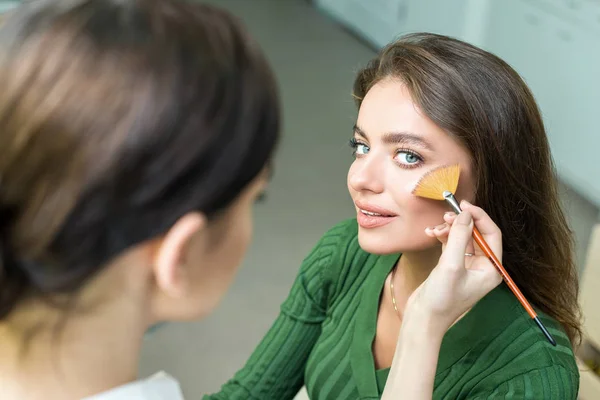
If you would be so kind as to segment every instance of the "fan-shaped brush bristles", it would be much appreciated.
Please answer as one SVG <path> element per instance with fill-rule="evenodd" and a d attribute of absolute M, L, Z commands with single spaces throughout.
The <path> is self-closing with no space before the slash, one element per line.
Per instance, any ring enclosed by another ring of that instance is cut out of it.
<path fill-rule="evenodd" d="M 443 192 L 448 191 L 454 194 L 456 191 L 458 185 L 460 174 L 460 165 L 454 165 L 452 166 L 443 166 L 430 171 L 422 177 L 415 187 L 412 192 L 415 195 L 420 197 L 438 200 L 444 200 Z"/>

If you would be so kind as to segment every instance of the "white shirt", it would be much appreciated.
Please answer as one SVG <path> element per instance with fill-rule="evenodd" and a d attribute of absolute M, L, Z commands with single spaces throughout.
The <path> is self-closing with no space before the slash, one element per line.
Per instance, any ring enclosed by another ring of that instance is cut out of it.
<path fill-rule="evenodd" d="M 171 376 L 163 372 L 159 372 L 151 377 L 124 385 L 99 394 L 88 397 L 81 400 L 184 400 L 183 395 L 178 382 Z"/>

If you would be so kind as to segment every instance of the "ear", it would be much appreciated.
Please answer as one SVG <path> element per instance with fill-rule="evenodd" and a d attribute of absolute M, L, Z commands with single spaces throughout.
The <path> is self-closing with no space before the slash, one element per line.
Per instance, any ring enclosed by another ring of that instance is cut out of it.
<path fill-rule="evenodd" d="M 180 298 L 186 295 L 189 289 L 189 282 L 188 277 L 189 271 L 186 267 L 186 251 L 194 237 L 201 231 L 206 228 L 206 218 L 204 214 L 197 212 L 193 212 L 185 215 L 176 222 L 160 242 L 155 252 L 154 267 L 155 278 L 158 288 L 170 297 Z"/>

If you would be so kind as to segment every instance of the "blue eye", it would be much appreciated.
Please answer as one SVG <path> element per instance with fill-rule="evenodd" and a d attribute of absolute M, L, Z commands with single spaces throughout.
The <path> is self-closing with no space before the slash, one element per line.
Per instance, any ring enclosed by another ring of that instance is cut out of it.
<path fill-rule="evenodd" d="M 367 154 L 370 150 L 369 146 L 363 143 L 357 141 L 356 139 L 352 138 L 350 141 L 350 145 L 353 149 L 353 155 L 358 156 L 362 156 Z"/>
<path fill-rule="evenodd" d="M 398 163 L 402 166 L 409 167 L 415 167 L 420 164 L 424 160 L 420 156 L 415 153 L 411 151 L 402 150 L 397 153 L 395 158 Z"/>
<path fill-rule="evenodd" d="M 368 146 L 359 143 L 356 148 L 355 153 L 359 155 L 364 155 L 368 153 L 369 151 L 370 150 Z"/>

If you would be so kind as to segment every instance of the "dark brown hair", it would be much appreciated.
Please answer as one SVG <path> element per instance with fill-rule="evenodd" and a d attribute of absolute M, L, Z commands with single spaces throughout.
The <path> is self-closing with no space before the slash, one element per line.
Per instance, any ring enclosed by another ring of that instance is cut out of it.
<path fill-rule="evenodd" d="M 269 163 L 279 134 L 279 103 L 274 80 L 265 58 L 237 20 L 218 8 L 176 0 L 69 0 L 63 1 L 36 1 L 24 5 L 7 18 L 0 29 L 0 319 L 5 317 L 26 297 L 73 293 L 91 279 L 110 259 L 131 246 L 165 233 L 182 215 L 195 210 L 217 217 Z"/>
<path fill-rule="evenodd" d="M 358 74 L 354 87 L 354 94 L 359 107 L 365 95 L 373 85 L 385 78 L 395 78 L 403 82 L 424 114 L 463 145 L 472 155 L 476 186 L 476 201 L 499 226 L 503 234 L 503 262 L 516 283 L 531 302 L 562 324 L 573 344 L 578 344 L 581 334 L 578 298 L 578 275 L 573 252 L 573 238 L 560 203 L 552 158 L 543 122 L 534 97 L 522 79 L 510 66 L 495 55 L 456 39 L 434 34 L 418 33 L 405 36 L 390 44 Z"/>

